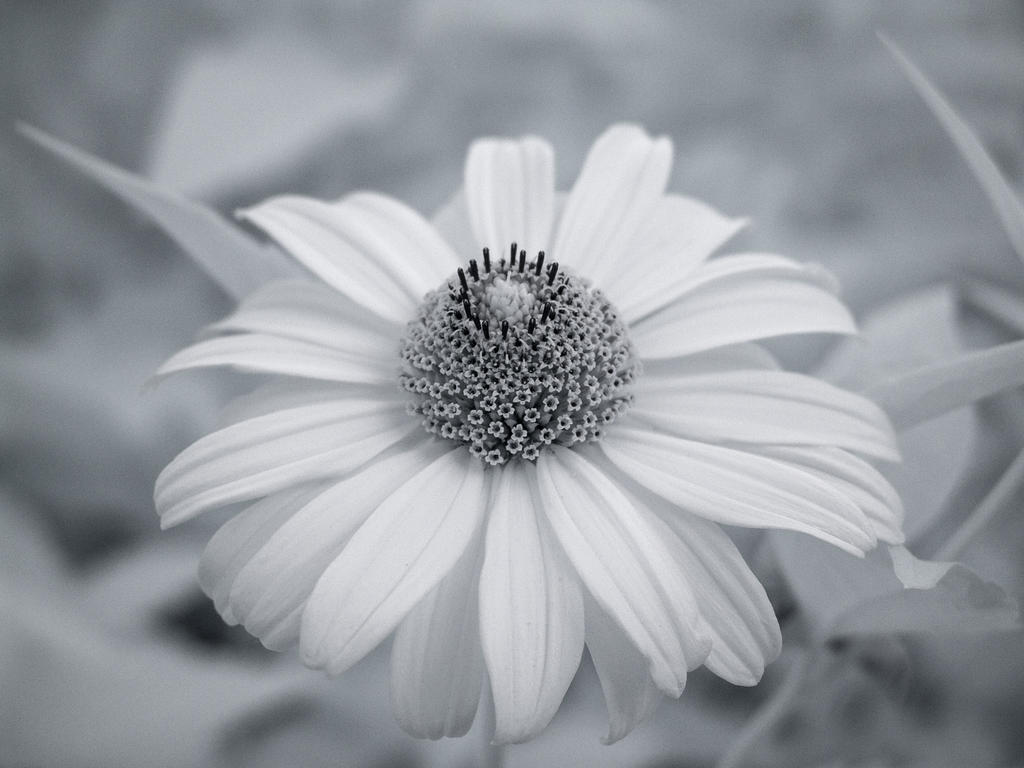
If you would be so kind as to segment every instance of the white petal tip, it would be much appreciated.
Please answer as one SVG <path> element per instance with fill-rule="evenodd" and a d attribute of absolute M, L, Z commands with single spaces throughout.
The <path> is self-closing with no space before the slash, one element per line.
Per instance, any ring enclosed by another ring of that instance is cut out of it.
<path fill-rule="evenodd" d="M 178 525 L 189 518 L 185 515 L 171 511 L 168 511 L 164 513 L 158 513 L 159 517 L 159 525 L 161 530 L 167 530 Z"/>
<path fill-rule="evenodd" d="M 502 730 L 496 731 L 490 742 L 491 746 L 502 746 L 527 742 L 536 736 L 544 728 L 530 727 L 523 726 L 509 731 Z"/>
<path fill-rule="evenodd" d="M 727 681 L 734 685 L 744 687 L 752 687 L 758 685 L 763 675 L 763 669 L 759 670 L 746 670 L 732 677 Z"/>
<path fill-rule="evenodd" d="M 650 663 L 649 670 L 652 680 L 659 691 L 670 698 L 677 699 L 681 696 L 685 688 L 685 675 L 681 680 L 679 677 L 667 675 L 656 669 L 654 664 Z"/>
<path fill-rule="evenodd" d="M 292 635 L 276 634 L 272 632 L 259 638 L 260 642 L 266 649 L 276 652 L 282 652 L 287 650 L 293 646 L 296 638 Z"/>
<path fill-rule="evenodd" d="M 623 739 L 631 733 L 650 713 L 646 713 L 640 721 L 610 722 L 608 733 L 600 738 L 600 743 L 605 746 L 610 746 L 615 744 Z"/>
<path fill-rule="evenodd" d="M 905 543 L 906 537 L 901 528 L 893 526 L 887 526 L 877 525 L 875 531 L 878 542 L 893 546 L 898 546 Z"/>
<path fill-rule="evenodd" d="M 308 668 L 313 669 L 321 669 L 326 665 L 320 653 L 309 650 L 306 638 L 308 631 L 303 625 L 299 651 L 299 657 L 302 664 Z"/>

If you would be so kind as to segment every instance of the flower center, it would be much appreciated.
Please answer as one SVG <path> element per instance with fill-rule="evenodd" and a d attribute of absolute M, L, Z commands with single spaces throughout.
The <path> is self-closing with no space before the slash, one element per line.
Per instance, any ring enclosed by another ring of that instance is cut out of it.
<path fill-rule="evenodd" d="M 411 395 L 410 412 L 421 417 L 426 431 L 469 446 L 470 452 L 492 465 L 501 465 L 516 457 L 534 461 L 547 444 L 567 445 L 600 439 L 603 426 L 627 410 L 633 399 L 627 388 L 639 372 L 639 364 L 624 326 L 607 298 L 582 278 L 553 263 L 545 267 L 543 250 L 532 261 L 512 243 L 508 262 L 503 258 L 493 264 L 488 249 L 483 249 L 482 267 L 475 259 L 427 296 L 403 338 L 401 385 Z"/>

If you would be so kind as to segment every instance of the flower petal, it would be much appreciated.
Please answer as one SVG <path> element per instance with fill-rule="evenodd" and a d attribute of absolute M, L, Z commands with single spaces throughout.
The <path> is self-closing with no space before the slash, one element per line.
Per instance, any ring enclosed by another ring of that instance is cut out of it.
<path fill-rule="evenodd" d="M 710 650 L 710 639 L 697 607 L 696 599 L 650 521 L 630 503 L 618 486 L 577 451 L 554 446 L 536 461 L 536 474 L 542 504 L 561 545 L 592 596 L 627 635 L 648 662 L 651 676 L 659 689 L 671 696 L 679 696 L 685 684 L 687 670 L 701 664 Z"/>
<path fill-rule="evenodd" d="M 465 169 L 465 191 L 471 225 L 478 247 L 488 246 L 496 256 L 509 248 L 513 242 L 532 256 L 539 250 L 549 249 L 554 203 L 554 152 L 547 142 L 534 136 L 517 140 L 501 139 L 482 139 L 473 143 L 468 154 Z"/>
<path fill-rule="evenodd" d="M 391 321 L 403 323 L 409 320 L 423 295 L 437 286 L 457 264 L 456 256 L 429 223 L 405 205 L 382 195 L 360 192 L 333 203 L 297 196 L 275 197 L 239 214 L 265 231 L 315 274 L 328 284 L 360 305 Z"/>
<path fill-rule="evenodd" d="M 578 579 L 560 550 L 531 490 L 533 467 L 526 463 L 500 469 L 494 482 L 486 542 L 486 552 L 480 579 L 480 634 L 495 703 L 495 743 L 522 742 L 536 735 L 550 722 L 578 668 L 583 650 L 584 636 L 583 604 Z"/>
<path fill-rule="evenodd" d="M 621 124 L 611 127 L 596 140 L 570 193 L 556 234 L 552 257 L 589 277 L 597 266 L 605 263 L 622 271 L 634 254 L 630 244 L 641 225 L 651 214 L 663 194 L 671 171 L 672 145 L 668 138 L 652 139 L 638 126 Z"/>
<path fill-rule="evenodd" d="M 891 544 L 899 544 L 905 539 L 901 528 L 904 515 L 903 505 L 897 492 L 885 477 L 868 462 L 842 449 L 825 446 L 810 448 L 787 446 L 770 446 L 764 445 L 750 448 L 758 453 L 793 464 L 836 487 L 859 507 L 868 519 L 877 538 Z"/>
<path fill-rule="evenodd" d="M 370 355 L 330 348 L 320 345 L 264 333 L 247 333 L 209 339 L 184 348 L 165 362 L 156 372 L 157 377 L 195 368 L 229 366 L 246 372 L 267 373 L 344 383 L 394 385 L 396 360 L 385 361 L 380 354 Z"/>
<path fill-rule="evenodd" d="M 597 672 L 609 715 L 609 733 L 601 740 L 605 744 L 611 744 L 623 738 L 652 713 L 663 696 L 651 679 L 647 662 L 623 631 L 588 594 L 585 601 L 586 644 Z"/>
<path fill-rule="evenodd" d="M 760 680 L 766 664 L 774 660 L 781 650 L 781 634 L 776 616 L 763 587 L 754 575 L 731 540 L 716 524 L 701 519 L 652 496 L 649 502 L 665 527 L 662 533 L 697 596 L 701 614 L 706 621 L 712 638 L 712 648 L 704 664 L 715 674 L 736 685 L 755 685 Z"/>
<path fill-rule="evenodd" d="M 453 249 L 455 253 L 461 255 L 476 254 L 479 247 L 469 219 L 469 213 L 464 188 L 460 187 L 434 214 L 431 218 L 431 222 L 437 231 Z"/>
<path fill-rule="evenodd" d="M 322 573 L 340 553 L 351 536 L 376 508 L 408 478 L 433 462 L 445 447 L 417 436 L 412 443 L 393 453 L 373 460 L 357 472 L 330 486 L 310 499 L 281 525 L 252 556 L 236 577 L 229 596 L 230 611 L 248 631 L 274 650 L 290 645 L 298 638 L 302 608 Z"/>
<path fill-rule="evenodd" d="M 637 384 L 636 402 L 630 414 L 660 429 L 684 437 L 714 442 L 729 441 L 799 445 L 833 445 L 887 460 L 899 460 L 894 434 L 884 413 L 867 399 L 806 375 L 783 371 L 735 371 L 676 377 L 642 377 Z"/>
<path fill-rule="evenodd" d="M 482 463 L 462 448 L 456 448 L 426 467 L 385 500 L 354 535 L 341 554 L 322 574 L 303 612 L 300 652 L 306 666 L 325 668 L 329 674 L 340 674 L 382 641 L 423 597 L 449 572 L 475 535 L 486 504 L 486 484 Z"/>
<path fill-rule="evenodd" d="M 357 192 L 347 196 L 336 205 L 340 208 L 350 210 L 355 221 L 365 220 L 365 226 L 355 228 L 350 235 L 361 240 L 372 255 L 394 266 L 413 287 L 414 297 L 418 302 L 426 292 L 433 290 L 458 267 L 462 260 L 426 218 L 404 203 L 386 195 L 370 192 Z"/>
<path fill-rule="evenodd" d="M 312 484 L 290 488 L 268 496 L 250 505 L 223 524 L 207 543 L 200 561 L 198 579 L 203 590 L 212 600 L 216 609 L 229 624 L 236 624 L 240 622 L 229 607 L 228 597 L 237 575 L 253 556 L 284 523 L 312 498 L 323 490 L 323 484 Z"/>
<path fill-rule="evenodd" d="M 410 612 L 397 629 L 391 655 L 391 705 L 396 719 L 406 732 L 416 737 L 436 739 L 447 736 L 461 736 L 468 732 L 476 713 L 483 681 L 484 665 L 480 641 L 478 611 L 478 589 L 482 544 L 479 535 L 447 575 Z"/>
<path fill-rule="evenodd" d="M 610 429 L 601 445 L 610 460 L 640 484 L 687 511 L 716 522 L 746 527 L 790 529 L 805 532 L 858 555 L 875 545 L 876 539 L 869 523 L 858 507 L 835 488 L 812 475 L 779 461 L 744 451 L 616 425 Z"/>
<path fill-rule="evenodd" d="M 643 377 L 637 381 L 654 389 L 674 386 L 675 382 L 682 377 L 715 373 L 733 372 L 739 370 L 777 370 L 780 366 L 771 353 L 756 343 L 749 342 L 719 347 L 684 356 L 649 360 L 643 361 Z"/>
<path fill-rule="evenodd" d="M 205 436 L 184 450 L 157 477 L 154 497 L 162 527 L 167 528 L 191 518 L 211 508 L 260 497 L 298 483 L 342 474 L 360 465 L 416 428 L 416 423 L 405 414 L 403 405 L 397 398 L 372 400 L 352 398 L 322 402 L 279 411 L 234 424 Z"/>
<path fill-rule="evenodd" d="M 404 333 L 404 326 L 383 320 L 323 283 L 293 280 L 274 282 L 246 297 L 231 316 L 208 327 L 206 331 L 214 333 L 244 332 L 270 334 L 346 351 L 368 353 L 393 362 L 397 357 L 398 341 Z"/>
<path fill-rule="evenodd" d="M 692 273 L 715 251 L 746 225 L 746 219 L 730 219 L 699 200 L 675 195 L 665 195 L 660 199 L 640 226 L 630 244 L 631 265 L 627 271 L 610 259 L 594 265 L 588 276 L 611 297 L 621 317 L 628 322 L 641 318 L 676 299 Z"/>
<path fill-rule="evenodd" d="M 816 265 L 803 265 L 776 255 L 746 254 L 719 258 L 709 262 L 678 288 L 677 301 L 631 324 L 632 338 L 642 358 L 659 358 L 683 355 L 724 345 L 790 334 L 820 332 L 851 334 L 856 332 L 855 324 L 847 309 L 835 295 L 836 286 L 830 275 Z"/>

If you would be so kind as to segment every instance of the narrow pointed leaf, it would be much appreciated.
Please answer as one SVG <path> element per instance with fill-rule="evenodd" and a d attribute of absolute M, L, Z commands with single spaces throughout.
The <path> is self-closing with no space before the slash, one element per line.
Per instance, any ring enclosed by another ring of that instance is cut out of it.
<path fill-rule="evenodd" d="M 969 126 L 960 118 L 940 91 L 931 83 L 920 69 L 891 40 L 880 34 L 879 36 L 919 94 L 926 103 L 953 141 L 992 204 L 1017 255 L 1024 261 L 1024 208 L 994 162 Z"/>
<path fill-rule="evenodd" d="M 895 428 L 901 430 L 985 398 L 1011 387 L 1024 385 L 1024 341 L 1017 341 L 982 350 L 970 352 L 953 359 L 929 365 L 879 381 L 867 387 L 864 393 L 887 412 Z"/>
<path fill-rule="evenodd" d="M 192 258 L 233 298 L 241 298 L 270 280 L 301 275 L 301 270 L 276 249 L 260 243 L 220 217 L 215 211 L 199 203 L 191 201 L 91 155 L 26 124 L 19 124 L 18 129 L 24 136 L 111 192 L 133 208 L 149 217 Z"/>
<path fill-rule="evenodd" d="M 1024 299 L 1018 291 L 1012 291 L 990 282 L 978 279 L 968 281 L 962 288 L 964 302 L 1006 326 L 1018 334 L 1024 335 Z"/>

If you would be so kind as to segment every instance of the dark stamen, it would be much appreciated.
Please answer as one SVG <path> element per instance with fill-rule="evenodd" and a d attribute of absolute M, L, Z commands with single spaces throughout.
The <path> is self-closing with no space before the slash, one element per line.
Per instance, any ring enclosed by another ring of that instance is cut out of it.
<path fill-rule="evenodd" d="M 477 263 L 475 259 L 471 259 L 469 262 L 469 272 L 476 282 L 480 279 Z"/>
<path fill-rule="evenodd" d="M 519 261 L 518 270 L 521 274 L 525 268 L 526 258 L 526 254 L 525 250 L 521 250 L 519 254 Z"/>
<path fill-rule="evenodd" d="M 485 320 L 481 323 L 482 327 L 482 331 L 484 336 L 488 341 L 490 339 L 489 330 L 489 321 Z"/>
<path fill-rule="evenodd" d="M 503 320 L 501 324 L 501 332 L 503 341 L 508 338 L 507 337 L 509 330 L 509 324 L 507 320 Z"/>
<path fill-rule="evenodd" d="M 468 293 L 468 285 L 465 274 L 464 270 L 460 267 L 457 272 L 463 291 Z"/>
<path fill-rule="evenodd" d="M 533 317 L 531 317 L 528 324 L 527 329 L 528 333 L 532 334 L 536 327 L 536 319 Z"/>
<path fill-rule="evenodd" d="M 559 262 L 552 262 L 548 270 L 548 285 L 550 286 L 554 281 L 558 271 Z"/>
<path fill-rule="evenodd" d="M 542 249 L 541 251 L 539 251 L 537 260 L 535 268 L 535 273 L 538 277 L 541 273 L 545 257 L 545 253 Z"/>
<path fill-rule="evenodd" d="M 481 330 L 481 322 L 479 314 L 473 314 L 472 319 L 477 330 Z"/>
<path fill-rule="evenodd" d="M 516 242 L 512 242 L 510 249 L 510 263 L 514 265 L 518 249 L 518 246 Z"/>
<path fill-rule="evenodd" d="M 488 247 L 484 247 L 482 250 L 483 259 L 484 267 L 485 272 L 490 272 L 490 252 Z"/>
<path fill-rule="evenodd" d="M 464 296 L 462 303 L 466 318 L 472 318 L 473 316 L 468 298 Z"/>
<path fill-rule="evenodd" d="M 551 315 L 552 308 L 550 303 L 545 303 L 541 318 L 541 323 L 545 323 Z"/>

